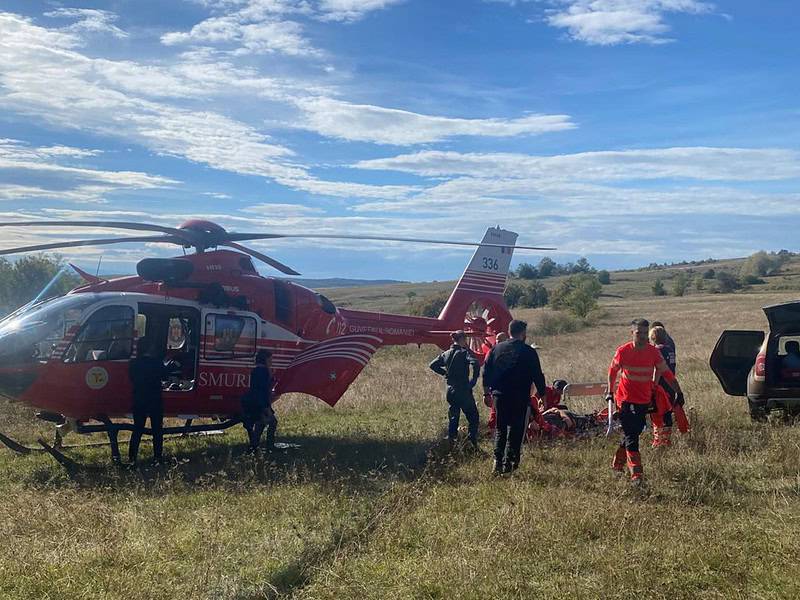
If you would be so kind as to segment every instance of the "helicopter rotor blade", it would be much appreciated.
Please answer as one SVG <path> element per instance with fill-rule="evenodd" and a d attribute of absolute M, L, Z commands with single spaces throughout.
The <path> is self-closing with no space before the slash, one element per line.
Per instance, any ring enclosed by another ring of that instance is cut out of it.
<path fill-rule="evenodd" d="M 487 243 L 429 239 L 425 238 L 411 238 L 387 236 L 357 235 L 323 234 L 298 234 L 246 233 L 229 233 L 226 239 L 238 241 L 289 238 L 312 239 L 333 239 L 379 241 L 389 241 L 463 246 L 474 247 L 478 246 L 509 248 L 527 250 L 554 250 L 557 248 L 536 246 L 508 245 Z"/>
<path fill-rule="evenodd" d="M 174 238 L 170 236 L 132 236 L 126 237 L 121 237 L 65 241 L 33 245 L 4 249 L 0 249 L 0 256 L 28 252 L 77 247 L 106 245 L 131 242 L 137 243 L 148 242 L 157 242 L 183 245 L 183 240 Z"/>
<path fill-rule="evenodd" d="M 175 228 L 151 224 L 120 221 L 64 221 L 38 220 L 36 221 L 22 221 L 0 222 L 0 227 L 33 227 L 37 226 L 56 227 L 76 227 L 99 228 L 121 229 L 137 231 L 151 231 L 174 236 L 189 242 L 195 241 L 190 231 Z"/>
<path fill-rule="evenodd" d="M 288 266 L 266 255 L 254 250 L 248 248 L 234 242 L 227 242 L 221 245 L 228 246 L 255 258 L 265 263 L 283 273 L 287 275 L 299 275 L 301 274 Z"/>

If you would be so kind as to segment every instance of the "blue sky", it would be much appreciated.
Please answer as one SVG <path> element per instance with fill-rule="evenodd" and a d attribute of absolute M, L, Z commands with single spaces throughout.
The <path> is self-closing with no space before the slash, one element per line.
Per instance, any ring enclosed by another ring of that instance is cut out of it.
<path fill-rule="evenodd" d="M 795 37 L 800 21 L 793 2 L 664 0 L 207 0 L 73 2 L 0 0 L 0 218 L 102 218 L 150 221 L 173 226 L 190 217 L 211 218 L 231 230 L 412 236 L 477 241 L 487 226 L 497 224 L 520 233 L 520 243 L 558 246 L 552 257 L 562 262 L 586 255 L 597 267 L 616 268 L 657 262 L 745 255 L 759 249 L 796 249 L 800 219 L 800 88 Z M 466 263 L 471 251 L 412 246 L 291 240 L 252 244 L 307 275 L 427 280 L 455 278 Z M 129 272 L 142 254 L 170 255 L 174 249 L 128 245 L 65 251 L 65 256 L 84 266 L 95 266 L 101 253 L 106 270 Z M 3 246 L 96 234 L 21 230 L 6 230 Z M 542 254 L 525 254 L 516 259 L 537 262 Z"/>

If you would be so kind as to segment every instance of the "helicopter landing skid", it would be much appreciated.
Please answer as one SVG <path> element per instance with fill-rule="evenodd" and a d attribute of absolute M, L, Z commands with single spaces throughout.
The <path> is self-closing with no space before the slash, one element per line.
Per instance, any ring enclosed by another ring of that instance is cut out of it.
<path fill-rule="evenodd" d="M 118 431 L 124 430 L 133 431 L 133 425 L 126 423 L 114 423 L 109 420 L 103 424 L 93 425 L 79 425 L 76 431 L 81 434 L 97 433 L 104 432 L 109 434 L 109 440 L 66 445 L 61 443 L 61 438 L 58 434 L 55 441 L 52 445 L 45 442 L 40 438 L 38 441 L 39 445 L 31 446 L 21 443 L 0 432 L 0 442 L 11 450 L 21 455 L 46 452 L 55 457 L 54 452 L 64 457 L 61 451 L 74 449 L 110 446 L 112 450 L 112 456 L 113 460 L 119 460 L 119 444 L 126 444 L 129 440 L 117 440 Z M 192 425 L 189 420 L 186 425 L 162 428 L 166 439 L 183 438 L 188 437 L 222 435 L 226 429 L 240 423 L 238 419 L 232 419 L 219 423 Z M 144 434 L 151 434 L 151 428 L 144 428 Z M 62 460 L 56 459 L 62 464 Z"/>
<path fill-rule="evenodd" d="M 0 433 L 0 443 L 17 453 L 23 455 L 28 455 L 32 453 L 45 452 L 46 450 L 40 446 L 30 446 L 20 443 L 4 434 Z M 90 442 L 83 444 L 73 444 L 63 445 L 55 443 L 52 447 L 58 450 L 65 450 L 77 448 L 91 447 L 108 446 L 110 442 Z"/>
<path fill-rule="evenodd" d="M 64 455 L 60 450 L 55 448 L 47 443 L 41 438 L 38 438 L 38 442 L 41 447 L 41 449 L 49 454 L 60 464 L 66 469 L 69 470 L 78 466 L 78 463 Z"/>

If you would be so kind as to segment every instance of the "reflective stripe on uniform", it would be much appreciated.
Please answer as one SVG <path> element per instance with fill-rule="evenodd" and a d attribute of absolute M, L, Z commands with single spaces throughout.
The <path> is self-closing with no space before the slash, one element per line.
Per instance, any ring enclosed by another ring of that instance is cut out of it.
<path fill-rule="evenodd" d="M 631 375 L 623 371 L 621 377 L 632 381 L 643 382 L 652 382 L 652 375 Z"/>
<path fill-rule="evenodd" d="M 619 367 L 625 371 L 629 371 L 643 373 L 648 373 L 652 375 L 653 371 L 653 366 L 642 366 L 622 365 Z"/>

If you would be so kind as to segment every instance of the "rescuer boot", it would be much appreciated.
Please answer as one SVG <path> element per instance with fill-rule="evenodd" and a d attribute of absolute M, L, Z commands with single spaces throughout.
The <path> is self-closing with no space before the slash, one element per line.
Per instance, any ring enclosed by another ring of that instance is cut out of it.
<path fill-rule="evenodd" d="M 626 465 L 626 452 L 624 446 L 619 446 L 613 458 L 612 465 L 612 470 L 616 473 L 623 473 Z"/>
<path fill-rule="evenodd" d="M 641 461 L 641 457 L 639 452 L 626 451 L 627 464 L 631 477 L 631 481 L 640 480 L 643 478 L 643 469 Z"/>
<path fill-rule="evenodd" d="M 492 475 L 496 477 L 501 476 L 503 473 L 503 469 L 501 461 L 495 460 L 493 464 Z"/>

